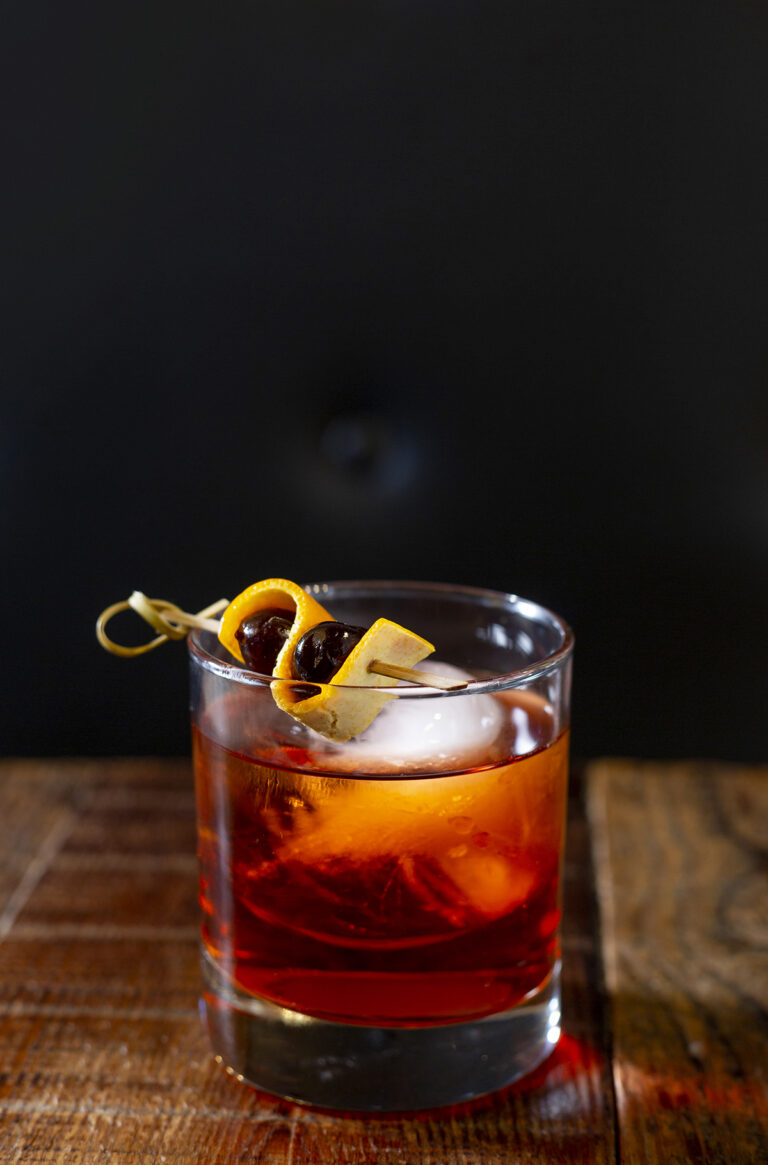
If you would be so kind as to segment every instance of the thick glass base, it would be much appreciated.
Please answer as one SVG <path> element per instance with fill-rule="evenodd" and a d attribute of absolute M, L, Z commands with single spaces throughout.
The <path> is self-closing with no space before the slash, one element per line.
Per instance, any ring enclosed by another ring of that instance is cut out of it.
<path fill-rule="evenodd" d="M 204 951 L 203 964 L 205 1016 L 214 1052 L 233 1076 L 267 1092 L 315 1106 L 349 1110 L 386 1111 L 422 1109 L 460 1102 L 497 1090 L 533 1070 L 552 1051 L 560 1036 L 560 964 L 537 995 L 510 1011 L 480 1020 L 457 1024 L 416 1028 L 375 1027 L 339 1024 L 309 1017 L 236 990 Z"/>

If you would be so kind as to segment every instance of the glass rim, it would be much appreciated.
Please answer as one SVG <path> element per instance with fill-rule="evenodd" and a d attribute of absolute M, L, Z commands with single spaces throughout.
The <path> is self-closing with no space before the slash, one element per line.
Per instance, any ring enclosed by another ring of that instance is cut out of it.
<path fill-rule="evenodd" d="M 470 680 L 464 688 L 451 691 L 402 682 L 385 690 L 399 698 L 428 698 L 488 694 L 527 684 L 560 667 L 572 654 L 575 641 L 573 631 L 565 620 L 541 604 L 513 593 L 469 586 L 440 583 L 374 579 L 370 580 L 342 580 L 304 585 L 305 591 L 317 595 L 323 595 L 334 589 L 396 591 L 411 592 L 414 596 L 432 594 L 489 600 L 497 604 L 501 600 L 506 607 L 513 607 L 525 616 L 559 629 L 562 637 L 561 643 L 554 651 L 523 667 L 481 679 Z M 212 634 L 194 628 L 187 637 L 190 655 L 206 670 L 231 681 L 249 687 L 266 688 L 278 683 L 306 685 L 307 681 L 268 676 L 216 658 L 201 644 L 201 634 Z M 314 688 L 344 691 L 383 691 L 380 685 L 341 685 L 313 683 Z M 428 670 L 430 656 L 417 667 Z"/>

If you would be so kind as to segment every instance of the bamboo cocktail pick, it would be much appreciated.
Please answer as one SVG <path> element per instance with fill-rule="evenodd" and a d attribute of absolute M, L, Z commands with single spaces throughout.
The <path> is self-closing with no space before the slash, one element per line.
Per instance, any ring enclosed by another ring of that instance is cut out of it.
<path fill-rule="evenodd" d="M 97 621 L 96 634 L 100 644 L 111 653 L 126 658 L 143 654 L 170 640 L 183 640 L 190 628 L 204 629 L 218 635 L 220 621 L 213 617 L 229 606 L 229 600 L 221 599 L 195 614 L 184 611 L 175 604 L 161 599 L 150 599 L 142 591 L 134 591 L 128 599 L 111 605 L 102 612 Z M 467 681 L 451 679 L 429 672 L 395 665 L 376 659 L 369 664 L 368 671 L 379 675 L 445 691 L 461 690 L 467 687 Z M 148 623 L 159 635 L 144 644 L 132 647 L 119 644 L 107 636 L 105 628 L 114 616 L 128 609 L 132 610 Z"/>

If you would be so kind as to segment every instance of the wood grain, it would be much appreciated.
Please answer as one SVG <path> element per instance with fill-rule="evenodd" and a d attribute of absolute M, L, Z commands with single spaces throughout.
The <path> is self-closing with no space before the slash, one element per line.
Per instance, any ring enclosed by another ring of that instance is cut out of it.
<path fill-rule="evenodd" d="M 538 1165 L 544 1161 L 605 1165 L 615 1160 L 614 1106 L 604 1011 L 589 843 L 578 779 L 571 796 L 569 847 L 565 866 L 564 991 L 565 1038 L 548 1062 L 529 1079 L 492 1097 L 437 1112 L 379 1117 L 330 1114 L 283 1102 L 235 1083 L 212 1059 L 197 1013 L 198 971 L 192 777 L 186 761 L 121 760 L 56 762 L 3 762 L 0 771 L 0 1162 L 124 1165 L 259 1162 L 269 1165 L 304 1165 L 313 1162 L 350 1165 Z"/>
<path fill-rule="evenodd" d="M 688 1165 L 744 1165 L 768 1160 L 768 771 L 708 763 L 646 764 L 630 761 L 605 761 L 592 765 L 588 773 L 590 825 L 595 846 L 606 979 L 611 999 L 614 1074 L 618 1107 L 620 1160 L 628 1165 Z"/>

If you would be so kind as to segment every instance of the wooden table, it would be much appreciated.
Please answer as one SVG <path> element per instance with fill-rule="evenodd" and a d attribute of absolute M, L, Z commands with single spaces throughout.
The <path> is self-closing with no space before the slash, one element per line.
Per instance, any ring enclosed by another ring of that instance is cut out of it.
<path fill-rule="evenodd" d="M 573 782 L 565 879 L 564 980 L 565 1037 L 544 1068 L 519 1085 L 472 1104 L 411 1116 L 339 1116 L 301 1108 L 237 1085 L 211 1058 L 199 1020 L 193 797 L 189 764 L 178 760 L 5 762 L 0 765 L 0 1042 L 0 1160 L 4 1162 L 131 1163 L 234 1162 L 410 1165 L 459 1165 L 549 1162 L 724 1163 L 768 1162 L 768 771 L 710 763 L 594 762 Z"/>

